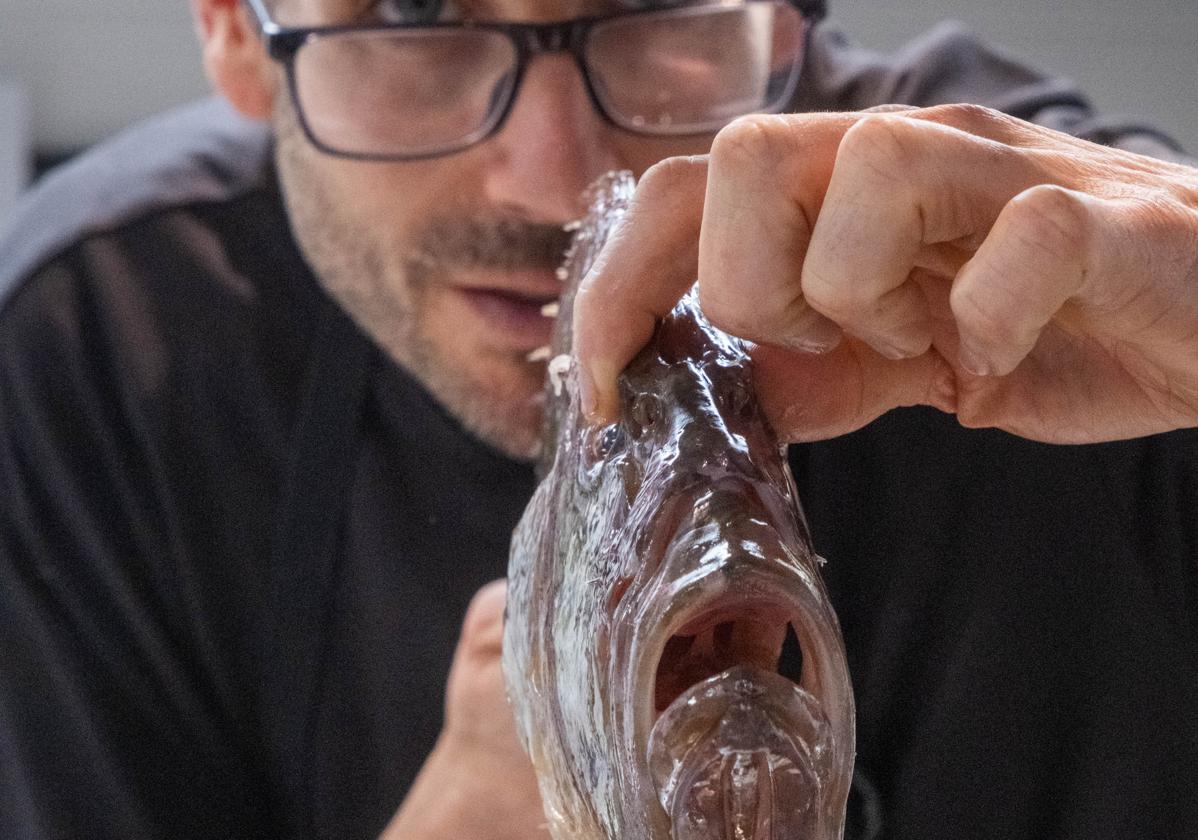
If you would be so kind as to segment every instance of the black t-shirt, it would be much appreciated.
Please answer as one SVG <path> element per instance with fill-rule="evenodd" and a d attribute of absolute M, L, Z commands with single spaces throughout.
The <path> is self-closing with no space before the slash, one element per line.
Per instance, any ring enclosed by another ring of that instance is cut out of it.
<path fill-rule="evenodd" d="M 531 470 L 479 444 L 366 339 L 320 289 L 290 238 L 263 130 L 208 102 L 141 127 L 55 174 L 24 204 L 0 244 L 0 838 L 373 838 L 397 808 L 438 733 L 447 667 L 469 596 L 505 571 L 508 537 L 534 485 Z M 792 461 L 845 636 L 858 707 L 858 783 L 854 824 L 878 820 L 885 838 L 1194 838 L 1198 823 L 1198 433 L 1183 432 L 1103 446 L 1049 447 L 991 431 L 967 431 L 934 410 L 895 411 L 852 436 L 793 449 Z M 945 27 L 891 60 L 865 54 L 828 32 L 817 39 L 799 108 L 847 110 L 893 100 L 918 104 L 971 100 L 1120 146 L 1167 156 L 1177 152 L 1151 129 L 1096 119 L 1075 91 Z"/>

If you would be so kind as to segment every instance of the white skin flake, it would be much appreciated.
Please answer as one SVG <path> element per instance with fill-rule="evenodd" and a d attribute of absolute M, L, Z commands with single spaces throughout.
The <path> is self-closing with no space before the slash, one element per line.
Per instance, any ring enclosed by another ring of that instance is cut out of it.
<path fill-rule="evenodd" d="M 565 379 L 570 370 L 572 363 L 572 357 L 568 354 L 560 354 L 549 361 L 547 372 L 548 378 L 554 393 L 555 397 L 560 397 L 565 383 Z"/>

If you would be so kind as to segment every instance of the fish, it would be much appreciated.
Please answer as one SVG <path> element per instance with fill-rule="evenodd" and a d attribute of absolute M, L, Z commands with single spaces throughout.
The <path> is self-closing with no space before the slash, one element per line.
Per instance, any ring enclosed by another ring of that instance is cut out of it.
<path fill-rule="evenodd" d="M 854 701 L 843 640 L 784 454 L 756 399 L 749 345 L 715 328 L 703 315 L 693 288 L 658 325 L 651 341 L 619 377 L 620 420 L 608 426 L 590 426 L 582 411 L 571 341 L 572 304 L 579 285 L 630 203 L 636 185 L 630 173 L 610 173 L 590 189 L 588 216 L 579 224 L 566 260 L 547 373 L 544 440 L 538 467 L 540 482 L 512 536 L 502 664 L 518 733 L 536 772 L 549 831 L 554 840 L 835 840 L 842 837 L 855 751 Z M 779 657 L 789 635 L 802 652 L 801 672 L 780 674 Z"/>

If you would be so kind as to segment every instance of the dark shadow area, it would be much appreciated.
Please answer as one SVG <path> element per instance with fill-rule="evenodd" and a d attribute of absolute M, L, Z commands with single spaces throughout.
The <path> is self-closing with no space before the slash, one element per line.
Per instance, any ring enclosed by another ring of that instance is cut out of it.
<path fill-rule="evenodd" d="M 81 149 L 73 150 L 35 153 L 33 164 L 32 182 L 35 183 L 50 171 L 75 157 L 84 150 Z"/>

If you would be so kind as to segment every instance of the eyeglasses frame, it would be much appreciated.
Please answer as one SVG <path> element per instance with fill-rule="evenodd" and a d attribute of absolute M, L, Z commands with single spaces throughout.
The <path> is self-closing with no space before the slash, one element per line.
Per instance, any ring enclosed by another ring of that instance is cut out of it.
<path fill-rule="evenodd" d="M 284 66 L 290 94 L 300 126 L 309 142 L 321 152 L 340 158 L 371 162 L 396 162 L 426 160 L 450 155 L 482 142 L 500 131 L 512 110 L 531 59 L 541 54 L 568 53 L 574 60 L 595 110 L 607 124 L 630 133 L 646 136 L 685 136 L 706 133 L 706 130 L 686 131 L 660 131 L 630 126 L 612 117 L 599 96 L 585 61 L 586 39 L 593 26 L 607 21 L 689 7 L 683 4 L 655 6 L 544 23 L 463 20 L 450 22 L 346 24 L 314 26 L 282 26 L 273 20 L 263 0 L 245 0 L 259 27 L 267 52 L 271 58 Z M 480 30 L 500 32 L 516 47 L 516 68 L 510 91 L 503 106 L 493 112 L 478 130 L 451 145 L 433 151 L 410 154 L 382 154 L 345 151 L 328 146 L 318 138 L 310 125 L 299 96 L 295 57 L 311 38 L 350 34 L 414 30 Z M 743 2 L 782 2 L 795 8 L 804 21 L 804 56 L 808 49 L 812 30 L 827 14 L 826 0 L 743 0 Z"/>

